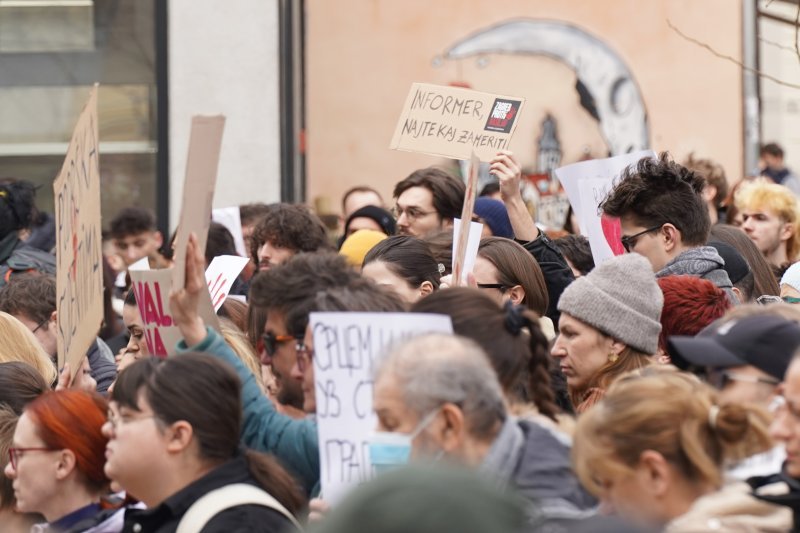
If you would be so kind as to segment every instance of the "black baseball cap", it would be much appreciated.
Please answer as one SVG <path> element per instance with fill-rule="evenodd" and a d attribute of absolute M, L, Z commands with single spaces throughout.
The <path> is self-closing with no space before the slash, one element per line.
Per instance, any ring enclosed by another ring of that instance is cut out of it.
<path fill-rule="evenodd" d="M 800 345 L 800 324 L 778 316 L 760 315 L 731 320 L 718 324 L 712 324 L 695 337 L 685 336 L 673 336 L 668 339 L 668 351 L 694 365 L 718 368 L 725 368 L 748 365 L 753 366 L 782 381 L 791 360 Z"/>
<path fill-rule="evenodd" d="M 717 241 L 711 241 L 707 245 L 715 248 L 724 261 L 723 269 L 727 272 L 731 281 L 734 285 L 743 279 L 751 270 L 746 260 L 739 251 L 732 246 L 726 243 Z"/>

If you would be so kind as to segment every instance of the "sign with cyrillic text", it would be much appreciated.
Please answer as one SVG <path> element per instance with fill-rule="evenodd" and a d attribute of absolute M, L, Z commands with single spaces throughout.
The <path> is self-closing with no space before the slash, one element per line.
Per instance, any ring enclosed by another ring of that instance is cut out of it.
<path fill-rule="evenodd" d="M 468 160 L 473 150 L 481 161 L 489 162 L 499 150 L 508 149 L 524 103 L 524 98 L 492 94 L 462 88 L 413 83 L 390 144 L 391 149 L 425 153 L 457 159 Z"/>
<path fill-rule="evenodd" d="M 377 428 L 377 419 L 372 410 L 374 366 L 392 347 L 414 336 L 426 333 L 453 333 L 450 316 L 430 314 L 341 312 L 337 313 L 311 313 L 309 323 L 313 331 L 314 351 L 313 360 L 315 377 L 317 417 L 319 439 L 322 498 L 333 503 L 339 501 L 349 488 L 372 477 L 372 469 L 368 449 L 368 438 Z"/>

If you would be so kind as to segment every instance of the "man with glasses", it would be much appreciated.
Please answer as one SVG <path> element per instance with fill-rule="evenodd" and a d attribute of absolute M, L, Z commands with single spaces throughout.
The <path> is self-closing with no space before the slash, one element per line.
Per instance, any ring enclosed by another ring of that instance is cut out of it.
<path fill-rule="evenodd" d="M 429 168 L 417 170 L 396 185 L 393 194 L 395 201 L 393 214 L 397 220 L 397 233 L 422 238 L 437 231 L 452 227 L 453 219 L 461 216 L 465 193 L 465 186 L 462 181 L 437 168 Z"/>
<path fill-rule="evenodd" d="M 600 206 L 605 215 L 620 219 L 622 232 L 621 242 L 627 252 L 635 252 L 647 257 L 657 277 L 672 275 L 690 275 L 708 279 L 727 292 L 733 302 L 739 302 L 732 290 L 732 283 L 724 268 L 724 261 L 715 249 L 707 245 L 711 225 L 708 212 L 701 194 L 705 186 L 705 180 L 693 172 L 671 160 L 669 154 L 665 152 L 657 159 L 643 158 L 623 171 L 618 182 Z"/>
<path fill-rule="evenodd" d="M 779 403 L 779 386 L 785 375 L 794 354 L 800 346 L 800 325 L 793 321 L 776 315 L 761 314 L 738 319 L 722 319 L 708 327 L 696 337 L 673 336 L 668 341 L 670 353 L 682 358 L 693 365 L 707 369 L 708 381 L 720 391 L 720 403 L 732 401 L 757 405 L 768 411 L 774 411 Z M 749 459 L 729 473 L 738 479 L 745 479 L 752 476 L 772 474 L 778 471 L 785 455 L 780 448 Z"/>

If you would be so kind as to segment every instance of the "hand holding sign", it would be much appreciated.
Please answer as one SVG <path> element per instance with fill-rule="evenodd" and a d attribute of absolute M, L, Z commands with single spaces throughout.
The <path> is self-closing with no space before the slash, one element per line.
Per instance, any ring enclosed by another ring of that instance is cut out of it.
<path fill-rule="evenodd" d="M 521 166 L 517 161 L 512 152 L 507 150 L 501 150 L 490 162 L 489 172 L 498 178 L 501 196 L 504 202 L 514 199 L 521 196 L 520 190 L 521 176 Z"/>
<path fill-rule="evenodd" d="M 189 236 L 186 248 L 185 265 L 185 285 L 181 288 L 173 287 L 169 300 L 173 320 L 180 330 L 187 345 L 191 346 L 200 343 L 206 336 L 205 324 L 198 311 L 202 291 L 208 294 L 208 290 L 204 274 L 204 257 L 198 244 L 197 236 L 192 232 Z"/>

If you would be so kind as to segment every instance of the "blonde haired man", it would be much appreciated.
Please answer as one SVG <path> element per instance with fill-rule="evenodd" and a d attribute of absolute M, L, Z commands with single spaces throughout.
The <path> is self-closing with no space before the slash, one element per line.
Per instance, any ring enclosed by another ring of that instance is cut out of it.
<path fill-rule="evenodd" d="M 737 209 L 741 214 L 743 222 L 741 227 L 766 258 L 779 278 L 790 264 L 796 260 L 800 249 L 800 208 L 797 197 L 787 187 L 773 183 L 764 179 L 758 179 L 741 186 L 735 195 L 734 202 Z"/>

